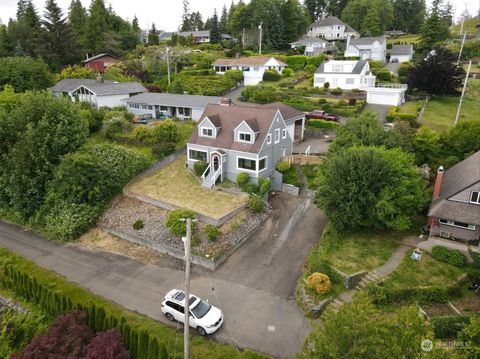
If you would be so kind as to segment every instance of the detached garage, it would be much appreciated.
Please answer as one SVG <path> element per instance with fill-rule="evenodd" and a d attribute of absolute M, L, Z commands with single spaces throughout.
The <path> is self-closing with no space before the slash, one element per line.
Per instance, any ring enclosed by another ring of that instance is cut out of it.
<path fill-rule="evenodd" d="M 373 104 L 387 105 L 394 106 L 398 106 L 402 105 L 405 101 L 405 94 L 407 87 L 406 85 L 400 85 L 402 84 L 394 85 L 392 83 L 391 87 L 369 87 L 365 89 L 367 96 L 366 103 Z"/>
<path fill-rule="evenodd" d="M 391 49 L 388 51 L 390 55 L 390 62 L 399 62 L 399 63 L 412 61 L 414 51 L 413 49 L 413 45 L 409 44 L 410 45 L 393 45 Z"/>

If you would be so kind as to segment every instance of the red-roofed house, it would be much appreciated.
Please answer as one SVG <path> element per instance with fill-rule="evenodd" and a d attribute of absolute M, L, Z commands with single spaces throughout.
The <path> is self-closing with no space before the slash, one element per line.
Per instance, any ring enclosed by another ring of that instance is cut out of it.
<path fill-rule="evenodd" d="M 104 73 L 106 68 L 110 63 L 114 63 L 119 61 L 119 58 L 115 56 L 104 53 L 100 54 L 86 59 L 87 60 L 82 60 L 85 65 L 85 66 L 90 68 L 94 71 L 100 73 Z"/>

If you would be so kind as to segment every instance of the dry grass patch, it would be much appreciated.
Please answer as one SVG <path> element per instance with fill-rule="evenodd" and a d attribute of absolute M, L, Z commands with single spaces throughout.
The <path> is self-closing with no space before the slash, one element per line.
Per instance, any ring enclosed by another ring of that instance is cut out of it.
<path fill-rule="evenodd" d="M 167 166 L 136 182 L 129 186 L 128 190 L 136 194 L 172 204 L 179 207 L 189 209 L 201 214 L 217 219 L 222 217 L 244 205 L 247 199 L 244 196 L 211 190 L 202 187 L 198 180 L 185 166 L 186 157 L 181 157 Z"/>

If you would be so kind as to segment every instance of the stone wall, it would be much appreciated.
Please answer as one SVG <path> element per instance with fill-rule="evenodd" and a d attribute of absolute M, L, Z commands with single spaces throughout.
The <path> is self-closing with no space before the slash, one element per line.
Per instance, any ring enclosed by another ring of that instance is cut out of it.
<path fill-rule="evenodd" d="M 347 289 L 351 289 L 355 287 L 363 278 L 368 272 L 367 271 L 363 271 L 357 272 L 353 274 L 347 274 L 343 272 L 332 266 L 329 266 L 338 273 L 343 278 L 344 282 L 344 287 Z"/>
<path fill-rule="evenodd" d="M 283 183 L 281 187 L 281 191 L 293 196 L 299 196 L 299 188 L 295 186 L 288 184 Z"/>

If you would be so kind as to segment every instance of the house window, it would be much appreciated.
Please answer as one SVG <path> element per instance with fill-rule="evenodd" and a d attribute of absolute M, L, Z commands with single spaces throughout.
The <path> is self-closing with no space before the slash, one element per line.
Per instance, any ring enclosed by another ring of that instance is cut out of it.
<path fill-rule="evenodd" d="M 242 69 L 243 72 L 249 72 L 250 71 L 250 67 L 246 66 L 243 66 Z"/>
<path fill-rule="evenodd" d="M 179 107 L 178 110 L 178 114 L 181 115 L 186 116 L 190 116 L 190 108 Z"/>
<path fill-rule="evenodd" d="M 473 191 L 471 192 L 470 203 L 476 204 L 480 204 L 480 192 L 478 191 Z"/>
<path fill-rule="evenodd" d="M 287 138 L 287 131 L 288 130 L 284 129 L 282 131 L 282 138 L 285 139 Z"/>
<path fill-rule="evenodd" d="M 254 67 L 253 70 L 257 72 L 259 71 L 259 67 Z"/>
<path fill-rule="evenodd" d="M 251 134 L 249 133 L 243 132 L 239 132 L 238 139 L 239 141 L 246 142 L 251 142 Z"/>
<path fill-rule="evenodd" d="M 166 106 L 160 106 L 160 110 L 163 111 L 168 111 L 168 107 Z"/>
<path fill-rule="evenodd" d="M 199 161 L 207 161 L 207 152 L 203 151 L 194 150 L 190 149 L 189 152 L 189 158 L 190 160 Z"/>
<path fill-rule="evenodd" d="M 267 165 L 267 157 L 264 157 L 259 160 L 259 166 L 258 164 L 259 170 L 260 171 L 266 169 Z"/>
<path fill-rule="evenodd" d="M 239 157 L 237 157 L 237 168 L 239 169 L 243 169 L 251 171 L 256 171 L 256 160 Z"/>
<path fill-rule="evenodd" d="M 271 144 L 272 140 L 272 137 L 270 133 L 267 135 L 267 144 Z"/>
<path fill-rule="evenodd" d="M 353 78 L 346 78 L 346 84 L 353 84 L 355 83 L 355 79 Z"/>
<path fill-rule="evenodd" d="M 458 227 L 470 230 L 475 231 L 476 227 L 475 225 L 469 224 L 464 223 L 455 221 L 441 219 L 438 221 L 442 224 L 444 224 L 450 226 Z"/>
<path fill-rule="evenodd" d="M 153 108 L 153 106 L 149 105 L 148 108 L 150 110 L 154 109 Z"/>
<path fill-rule="evenodd" d="M 209 128 L 202 127 L 202 136 L 211 137 L 213 137 L 213 129 Z"/>
<path fill-rule="evenodd" d="M 278 143 L 280 140 L 280 129 L 275 129 L 275 143 Z"/>

